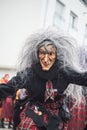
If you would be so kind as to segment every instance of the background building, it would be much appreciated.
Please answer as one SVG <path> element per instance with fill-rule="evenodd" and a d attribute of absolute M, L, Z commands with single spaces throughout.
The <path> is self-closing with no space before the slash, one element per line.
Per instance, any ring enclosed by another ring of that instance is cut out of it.
<path fill-rule="evenodd" d="M 28 36 L 35 31 L 40 28 L 40 29 L 44 27 L 45 28 L 51 25 L 57 26 L 61 28 L 63 30 L 67 32 L 71 35 L 77 40 L 78 46 L 82 46 L 83 45 L 87 46 L 87 0 L 41 0 L 0 0 L 0 46 L 0 76 L 1 76 L 5 73 L 10 73 L 11 76 L 15 74 L 17 65 L 17 62 L 18 56 L 23 45 L 23 44 Z"/>

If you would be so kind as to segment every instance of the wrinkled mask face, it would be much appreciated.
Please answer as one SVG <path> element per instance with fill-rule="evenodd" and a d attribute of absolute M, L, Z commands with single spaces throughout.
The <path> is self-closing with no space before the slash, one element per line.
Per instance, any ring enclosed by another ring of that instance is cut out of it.
<path fill-rule="evenodd" d="M 39 49 L 38 55 L 39 59 L 42 69 L 42 70 L 47 71 L 52 67 L 56 59 L 56 47 L 52 44 L 48 44 L 44 45 L 44 43 Z"/>

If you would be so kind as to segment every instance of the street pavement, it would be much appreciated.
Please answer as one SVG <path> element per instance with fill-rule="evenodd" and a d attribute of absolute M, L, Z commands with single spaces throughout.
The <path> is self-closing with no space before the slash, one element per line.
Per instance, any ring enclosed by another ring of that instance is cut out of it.
<path fill-rule="evenodd" d="M 8 123 L 6 121 L 5 123 L 5 128 L 0 128 L 0 130 L 12 130 L 12 128 L 9 129 L 8 127 Z"/>
<path fill-rule="evenodd" d="M 8 129 L 9 128 L 0 128 L 0 130 L 12 130 L 12 128 Z"/>
<path fill-rule="evenodd" d="M 0 130 L 12 130 L 12 128 L 8 129 L 7 127 L 5 128 L 0 128 Z"/>

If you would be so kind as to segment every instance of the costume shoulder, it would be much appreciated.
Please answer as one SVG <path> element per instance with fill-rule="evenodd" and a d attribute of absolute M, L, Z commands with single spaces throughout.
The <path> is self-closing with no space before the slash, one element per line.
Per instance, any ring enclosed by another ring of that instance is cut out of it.
<path fill-rule="evenodd" d="M 26 88 L 27 84 L 26 86 L 27 82 L 27 79 L 28 81 L 30 76 L 31 78 L 32 73 L 32 69 L 30 68 L 28 68 L 24 70 L 17 73 L 16 76 L 12 77 L 11 80 L 9 80 L 7 84 L 0 84 L 0 97 L 3 98 L 4 96 L 4 98 L 10 95 L 12 95 L 13 96 L 15 92 L 16 91 L 21 88 Z"/>
<path fill-rule="evenodd" d="M 25 88 L 27 81 L 28 80 L 32 77 L 33 73 L 33 72 L 32 68 L 26 68 L 26 69 L 19 72 L 18 72 L 16 76 L 11 79 L 8 83 L 9 86 L 14 86 L 19 89 L 21 88 Z"/>
<path fill-rule="evenodd" d="M 66 73 L 67 81 L 70 83 L 77 84 L 78 85 L 87 86 L 87 71 L 83 72 L 79 72 L 71 69 L 69 68 L 67 68 L 63 71 Z"/>

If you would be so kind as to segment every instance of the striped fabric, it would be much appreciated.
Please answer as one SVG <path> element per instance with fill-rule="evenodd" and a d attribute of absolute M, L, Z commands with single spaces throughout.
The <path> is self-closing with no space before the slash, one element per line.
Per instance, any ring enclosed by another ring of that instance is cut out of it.
<path fill-rule="evenodd" d="M 85 126 L 85 122 L 87 117 L 87 109 L 85 105 L 85 99 L 83 96 L 82 101 L 78 107 L 77 106 L 72 109 L 71 114 L 72 115 L 71 119 L 66 125 L 65 130 L 84 130 Z M 73 99 L 72 102 L 69 102 L 69 107 L 70 109 L 73 103 Z"/>
<path fill-rule="evenodd" d="M 21 111 L 20 117 L 21 121 L 18 127 L 18 130 L 39 130 L 36 125 L 34 121 L 25 114 L 26 106 L 22 112 Z M 51 113 L 55 114 L 58 114 L 58 102 L 54 102 L 56 103 L 47 103 L 44 105 L 46 108 L 47 111 L 48 109 Z M 43 114 L 43 119 L 45 123 L 49 123 L 47 121 L 47 115 L 45 114 Z M 34 109 L 33 105 L 32 107 L 31 105 L 31 109 Z M 54 108 L 55 108 L 55 109 L 54 110 Z"/>
<path fill-rule="evenodd" d="M 84 102 L 85 99 L 83 97 L 81 104 L 77 107 L 73 108 L 71 112 L 72 117 L 70 121 L 65 124 L 64 130 L 84 130 L 85 124 L 84 124 L 87 112 L 86 111 L 86 110 Z M 21 121 L 18 127 L 18 130 L 39 130 L 39 127 L 38 129 L 34 121 L 26 115 L 25 114 L 26 107 L 22 112 L 20 116 L 21 120 Z M 54 102 L 50 103 L 46 103 L 45 105 L 46 109 L 50 111 L 50 112 L 54 114 L 58 114 L 58 108 L 57 110 L 58 106 L 58 102 Z M 47 123 L 47 115 L 43 115 L 44 122 Z M 72 102 L 69 102 L 69 107 L 70 107 L 72 106 Z"/>
<path fill-rule="evenodd" d="M 25 112 L 26 108 L 21 112 L 20 117 L 21 121 L 18 127 L 18 130 L 39 130 L 33 120 L 27 116 L 26 116 Z"/>

